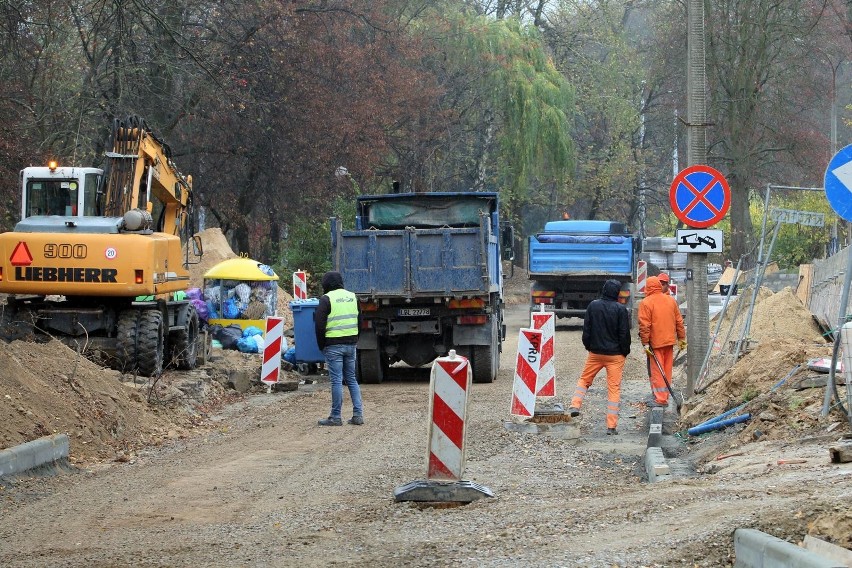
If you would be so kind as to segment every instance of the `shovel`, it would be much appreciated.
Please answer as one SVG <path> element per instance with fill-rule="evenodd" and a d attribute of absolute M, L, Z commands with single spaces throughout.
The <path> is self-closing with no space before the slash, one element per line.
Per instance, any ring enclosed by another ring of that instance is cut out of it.
<path fill-rule="evenodd" d="M 655 354 L 653 348 L 649 343 L 648 349 L 658 368 L 665 383 L 667 388 L 675 402 L 678 413 L 680 413 L 682 405 L 682 402 L 673 390 L 668 378 L 666 376 L 661 364 Z"/>

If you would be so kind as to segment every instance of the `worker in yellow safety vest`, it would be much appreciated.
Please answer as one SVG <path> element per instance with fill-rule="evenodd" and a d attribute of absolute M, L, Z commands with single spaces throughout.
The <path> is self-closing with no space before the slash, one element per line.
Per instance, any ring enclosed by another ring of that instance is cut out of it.
<path fill-rule="evenodd" d="M 317 343 L 324 355 L 331 385 L 332 399 L 331 411 L 328 417 L 317 422 L 322 426 L 341 426 L 342 420 L 343 384 L 348 387 L 353 406 L 353 417 L 348 420 L 349 424 L 360 425 L 364 423 L 362 397 L 356 374 L 356 348 L 358 337 L 358 304 L 356 295 L 344 289 L 342 274 L 331 270 L 322 277 L 321 284 L 324 292 L 314 313 L 314 320 Z"/>

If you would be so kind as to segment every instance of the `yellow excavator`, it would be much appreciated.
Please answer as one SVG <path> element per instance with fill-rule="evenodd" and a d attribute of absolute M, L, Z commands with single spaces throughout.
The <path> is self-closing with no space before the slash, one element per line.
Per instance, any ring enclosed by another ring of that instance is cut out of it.
<path fill-rule="evenodd" d="M 191 237 L 192 177 L 181 174 L 172 161 L 170 148 L 138 116 L 114 121 L 104 169 L 65 166 L 31 167 L 21 170 L 22 218 L 12 231 L 0 234 L 0 293 L 9 294 L 6 305 L 0 307 L 0 335 L 8 340 L 37 330 L 54 336 L 73 346 L 101 351 L 122 371 L 157 377 L 167 364 L 183 369 L 194 369 L 203 353 L 198 313 L 184 292 L 189 283 L 189 248 L 198 256 L 203 253 L 199 236 Z"/>

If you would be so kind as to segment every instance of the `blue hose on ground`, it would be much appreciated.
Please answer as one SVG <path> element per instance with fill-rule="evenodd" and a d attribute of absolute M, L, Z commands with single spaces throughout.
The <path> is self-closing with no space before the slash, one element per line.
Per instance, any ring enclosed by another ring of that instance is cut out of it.
<path fill-rule="evenodd" d="M 743 404 L 716 416 L 697 425 L 692 428 L 697 428 L 717 422 L 735 413 L 745 407 L 748 403 L 743 403 Z M 774 385 L 769 392 L 773 392 L 781 386 L 796 372 L 801 368 L 801 365 L 797 365 L 783 378 Z"/>
<path fill-rule="evenodd" d="M 737 412 L 743 408 L 748 404 L 744 403 L 740 405 L 723 413 L 718 415 L 695 426 L 695 428 L 707 425 L 708 424 L 714 423 L 726 418 L 731 415 Z"/>
<path fill-rule="evenodd" d="M 688 435 L 693 436 L 719 429 L 732 425 L 744 422 L 751 418 L 751 414 L 748 413 L 743 415 L 732 418 L 704 424 L 696 426 L 687 430 Z"/>

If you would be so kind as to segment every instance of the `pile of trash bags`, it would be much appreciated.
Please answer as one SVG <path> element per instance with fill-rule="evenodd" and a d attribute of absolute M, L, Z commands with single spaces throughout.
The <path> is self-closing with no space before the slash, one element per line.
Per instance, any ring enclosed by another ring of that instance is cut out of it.
<path fill-rule="evenodd" d="M 210 326 L 210 332 L 213 340 L 218 341 L 223 349 L 229 349 L 238 350 L 244 353 L 262 353 L 265 346 L 265 341 L 263 335 L 263 331 L 254 326 L 250 326 L 243 330 L 238 324 L 232 324 L 227 326 L 216 325 Z"/>
<path fill-rule="evenodd" d="M 272 280 L 256 281 L 222 280 L 213 280 L 207 282 L 202 294 L 199 290 L 199 296 L 206 306 L 205 314 L 208 319 L 245 319 L 256 320 L 275 315 L 277 306 L 277 282 Z M 267 269 L 271 273 L 271 268 L 265 265 L 260 265 L 261 270 Z"/>

